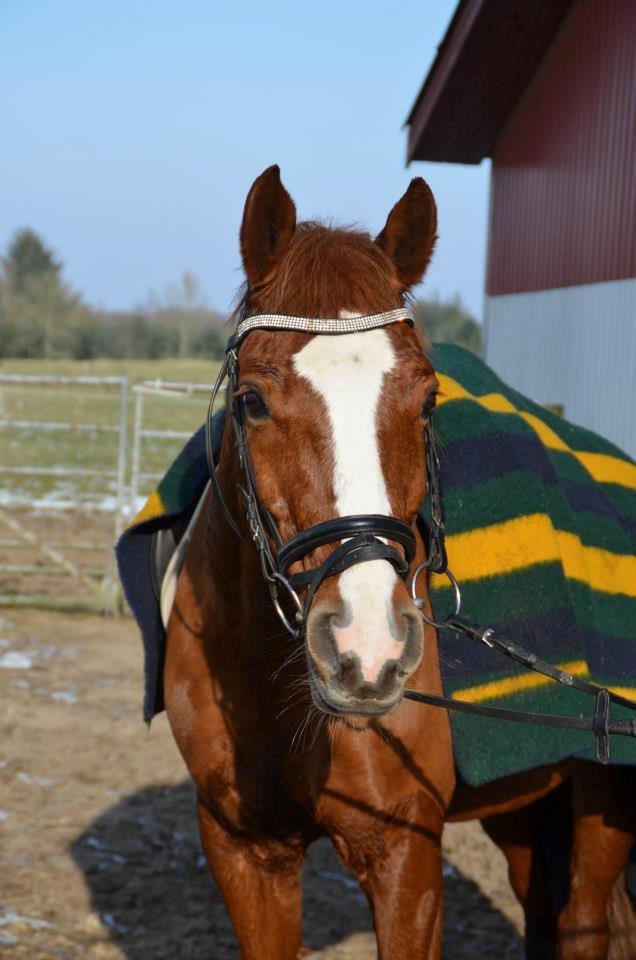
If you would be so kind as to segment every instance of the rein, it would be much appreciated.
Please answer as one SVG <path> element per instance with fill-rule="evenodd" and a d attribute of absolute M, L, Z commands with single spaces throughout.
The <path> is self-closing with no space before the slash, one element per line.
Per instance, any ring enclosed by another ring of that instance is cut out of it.
<path fill-rule="evenodd" d="M 244 501 L 246 522 L 258 553 L 262 574 L 281 622 L 292 636 L 300 638 L 315 594 L 324 581 L 354 565 L 376 559 L 386 559 L 406 583 L 416 549 L 415 533 L 408 524 L 394 517 L 379 515 L 354 515 L 335 518 L 304 529 L 283 543 L 271 514 L 261 504 L 247 440 L 244 409 L 240 399 L 234 396 L 239 380 L 239 349 L 244 338 L 253 330 L 284 330 L 317 334 L 340 335 L 374 329 L 402 320 L 414 325 L 412 310 L 403 308 L 383 313 L 343 319 L 324 319 L 262 314 L 242 319 L 228 342 L 224 358 L 211 394 L 206 422 L 206 452 L 211 484 L 228 524 L 241 539 L 247 539 L 225 500 L 219 484 L 212 445 L 211 424 L 214 403 L 226 378 L 232 428 L 244 482 L 238 486 Z M 604 764 L 610 761 L 610 735 L 636 736 L 636 719 L 614 720 L 610 718 L 611 703 L 636 710 L 636 702 L 554 667 L 521 645 L 497 636 L 494 630 L 473 624 L 460 616 L 461 596 L 460 586 L 448 566 L 445 543 L 443 498 L 440 480 L 440 465 L 436 439 L 430 419 L 425 431 L 430 518 L 427 559 L 415 569 L 410 581 L 411 596 L 425 623 L 439 630 L 448 629 L 495 649 L 522 666 L 596 699 L 593 718 L 550 715 L 485 706 L 405 689 L 405 699 L 473 715 L 528 724 L 589 731 L 594 734 L 597 759 Z M 441 623 L 428 617 L 417 591 L 417 581 L 424 571 L 447 576 L 454 591 L 454 610 Z M 318 548 L 338 541 L 342 541 L 320 566 L 289 575 L 289 568 Z M 295 610 L 292 623 L 280 603 L 280 587 L 287 593 Z M 297 590 L 308 587 L 304 603 L 300 600 Z M 399 544 L 401 551 L 387 541 Z"/>

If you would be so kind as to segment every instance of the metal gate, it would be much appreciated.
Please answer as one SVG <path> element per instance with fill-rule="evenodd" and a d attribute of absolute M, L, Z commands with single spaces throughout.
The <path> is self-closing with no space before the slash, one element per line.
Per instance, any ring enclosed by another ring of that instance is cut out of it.
<path fill-rule="evenodd" d="M 126 485 L 127 429 L 129 384 L 128 377 L 21 375 L 0 374 L 0 481 L 5 485 L 0 491 L 0 605 L 48 606 L 59 608 L 88 608 L 114 612 L 121 602 L 114 563 L 113 543 L 122 531 L 127 504 Z M 61 518 L 94 516 L 96 504 L 83 495 L 83 488 L 96 480 L 107 484 L 99 512 L 105 515 L 104 522 L 94 524 L 97 532 L 90 536 L 92 523 L 75 520 L 71 538 L 55 532 Z M 37 484 L 62 483 L 66 496 L 37 495 Z M 57 589 L 37 589 L 37 581 L 51 580 L 56 583 L 60 577 L 67 579 Z M 105 413 L 100 419 L 91 419 L 91 409 Z M 62 437 L 67 438 L 66 463 L 63 449 Z M 27 552 L 27 559 L 15 560 L 15 556 Z M 69 464 L 77 456 L 82 466 Z M 84 465 L 86 459 L 93 463 L 89 468 Z M 67 589 L 69 579 L 73 585 L 72 591 Z M 47 438 L 57 437 L 55 445 Z"/>
<path fill-rule="evenodd" d="M 199 400 L 198 395 L 209 396 L 211 388 L 210 383 L 200 383 L 154 380 L 147 380 L 132 388 L 135 395 L 131 465 L 130 509 L 133 514 L 140 508 L 142 499 L 149 493 L 148 483 L 161 478 L 183 443 L 190 439 L 194 430 L 203 423 L 207 407 L 205 399 Z M 164 399 L 180 402 L 179 420 L 184 429 L 170 429 L 160 426 L 146 426 L 145 419 L 147 412 L 147 401 L 151 398 L 155 400 Z M 143 446 L 150 440 L 158 441 L 161 446 L 161 457 L 149 458 Z M 188 411 L 182 409 L 186 403 L 195 400 Z M 149 469 L 143 466 L 150 459 L 150 465 L 160 469 Z"/>

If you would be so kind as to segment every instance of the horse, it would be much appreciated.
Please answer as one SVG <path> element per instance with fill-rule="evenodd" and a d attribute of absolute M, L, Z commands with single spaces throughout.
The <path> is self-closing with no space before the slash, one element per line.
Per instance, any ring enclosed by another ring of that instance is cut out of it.
<path fill-rule="evenodd" d="M 213 484 L 196 518 L 167 629 L 163 693 L 172 733 L 196 786 L 199 832 L 209 867 L 225 900 L 244 960 L 294 960 L 308 952 L 301 942 L 301 869 L 308 845 L 326 835 L 369 899 L 380 960 L 441 957 L 443 898 L 441 835 L 446 820 L 479 818 L 508 858 L 512 885 L 526 910 L 530 957 L 605 958 L 608 950 L 607 899 L 629 855 L 635 825 L 625 813 L 626 772 L 570 760 L 472 789 L 456 779 L 448 712 L 403 699 L 404 687 L 441 695 L 439 652 L 425 577 L 418 578 L 416 604 L 407 586 L 413 572 L 427 562 L 427 545 L 416 519 L 426 491 L 426 428 L 435 406 L 438 384 L 419 332 L 398 317 L 408 314 L 405 297 L 426 271 L 436 240 L 438 211 L 426 181 L 415 177 L 375 239 L 356 230 L 296 221 L 295 205 L 273 165 L 257 178 L 247 196 L 239 237 L 246 282 L 238 317 L 338 318 L 350 332 L 342 336 L 295 329 L 252 329 L 231 352 L 235 368 Z M 574 812 L 568 900 L 556 914 L 550 902 L 535 808 L 550 796 Z M 291 609 L 265 563 L 272 551 L 318 529 L 324 536 L 307 536 L 304 548 L 290 551 Z M 350 518 L 373 530 L 352 561 Z M 389 315 L 394 323 L 358 330 L 356 319 Z"/>

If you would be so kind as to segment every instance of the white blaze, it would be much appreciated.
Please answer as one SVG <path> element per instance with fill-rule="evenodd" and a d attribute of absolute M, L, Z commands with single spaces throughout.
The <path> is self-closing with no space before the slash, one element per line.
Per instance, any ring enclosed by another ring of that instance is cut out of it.
<path fill-rule="evenodd" d="M 396 358 L 389 335 L 383 328 L 340 336 L 317 335 L 293 357 L 296 374 L 307 379 L 325 403 L 331 428 L 333 455 L 335 465 L 333 483 L 338 515 L 365 514 L 391 515 L 391 507 L 381 466 L 377 430 L 377 410 L 385 376 L 394 366 Z M 393 567 L 385 560 L 374 560 L 351 567 L 339 576 L 339 588 L 345 607 L 345 626 L 333 630 L 340 653 L 352 651 L 359 655 L 363 677 L 372 683 L 387 659 L 398 659 L 404 646 L 392 636 L 390 625 L 392 595 L 397 577 Z"/>

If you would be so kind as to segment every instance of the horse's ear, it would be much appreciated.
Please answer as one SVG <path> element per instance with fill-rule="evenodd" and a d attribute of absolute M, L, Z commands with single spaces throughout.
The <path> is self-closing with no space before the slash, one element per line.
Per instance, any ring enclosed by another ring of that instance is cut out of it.
<path fill-rule="evenodd" d="M 425 180 L 419 177 L 412 180 L 406 192 L 390 212 L 385 227 L 376 239 L 376 243 L 387 253 L 393 262 L 403 291 L 407 290 L 420 281 L 429 263 L 436 239 L 437 219 L 437 210 L 432 192 Z"/>
<path fill-rule="evenodd" d="M 241 253 L 245 272 L 249 286 L 253 287 L 266 277 L 283 255 L 294 233 L 296 224 L 296 210 L 293 201 L 281 182 L 279 165 L 271 165 L 254 182 L 247 197 L 240 234 Z"/>

